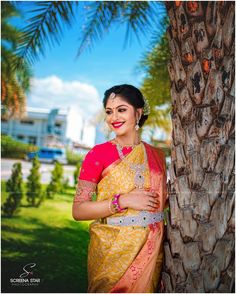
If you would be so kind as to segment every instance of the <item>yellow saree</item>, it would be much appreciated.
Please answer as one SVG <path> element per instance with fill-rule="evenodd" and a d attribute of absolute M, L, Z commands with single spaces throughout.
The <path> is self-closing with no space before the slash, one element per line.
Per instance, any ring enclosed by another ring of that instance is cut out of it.
<path fill-rule="evenodd" d="M 163 221 L 146 227 L 136 226 L 118 226 L 108 225 L 105 218 L 94 222 L 90 226 L 90 240 L 88 256 L 88 282 L 89 280 L 88 292 L 118 293 L 145 292 L 151 293 L 155 291 L 159 278 L 162 264 L 163 254 L 162 248 L 163 230 Z M 97 187 L 97 201 L 109 199 L 115 194 L 120 194 L 127 193 L 134 189 L 134 172 L 128 168 L 128 163 L 135 163 L 140 164 L 144 162 L 145 157 L 144 152 L 146 152 L 148 162 L 144 173 L 145 181 L 144 188 L 157 191 L 160 204 L 158 211 L 163 211 L 166 197 L 165 183 L 166 185 L 165 160 L 161 151 L 145 143 L 143 148 L 142 143 L 134 148 L 132 152 L 128 154 L 124 160 L 118 160 L 106 169 L 103 173 L 103 177 Z M 137 215 L 138 211 L 128 208 L 125 212 L 116 214 L 111 217 L 127 215 Z"/>

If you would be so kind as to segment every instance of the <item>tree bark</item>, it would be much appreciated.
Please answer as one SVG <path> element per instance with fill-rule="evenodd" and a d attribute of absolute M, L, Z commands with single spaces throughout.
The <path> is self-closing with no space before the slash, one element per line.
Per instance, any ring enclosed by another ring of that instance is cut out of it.
<path fill-rule="evenodd" d="M 235 3 L 227 1 L 209 1 L 205 2 L 197 1 L 169 1 L 166 5 L 170 21 L 168 35 L 171 57 L 168 67 L 171 81 L 172 111 L 172 121 L 173 125 L 171 153 L 171 178 L 169 184 L 169 192 L 170 212 L 167 227 L 167 236 L 164 244 L 165 254 L 165 261 L 162 276 L 166 292 L 234 292 L 234 162 L 235 139 L 234 124 L 235 114 L 234 89 L 235 69 L 234 65 L 235 55 L 235 29 L 234 25 L 235 9 Z"/>

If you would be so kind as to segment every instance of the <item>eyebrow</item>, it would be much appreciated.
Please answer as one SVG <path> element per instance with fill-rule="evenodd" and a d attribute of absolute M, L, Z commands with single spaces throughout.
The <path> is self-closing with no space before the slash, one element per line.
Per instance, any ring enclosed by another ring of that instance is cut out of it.
<path fill-rule="evenodd" d="M 116 107 L 116 109 L 120 107 L 124 107 L 122 106 L 128 107 L 128 105 L 120 105 Z M 108 108 L 108 107 L 105 109 L 111 109 L 113 108 Z"/>

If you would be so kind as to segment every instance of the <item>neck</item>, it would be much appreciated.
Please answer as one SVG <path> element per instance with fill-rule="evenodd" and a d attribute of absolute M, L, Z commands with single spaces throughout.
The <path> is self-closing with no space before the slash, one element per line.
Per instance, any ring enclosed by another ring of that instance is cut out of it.
<path fill-rule="evenodd" d="M 120 144 L 121 146 L 130 145 L 136 145 L 140 143 L 140 137 L 138 133 L 138 132 L 135 131 L 134 133 L 126 135 L 116 136 L 116 142 Z"/>

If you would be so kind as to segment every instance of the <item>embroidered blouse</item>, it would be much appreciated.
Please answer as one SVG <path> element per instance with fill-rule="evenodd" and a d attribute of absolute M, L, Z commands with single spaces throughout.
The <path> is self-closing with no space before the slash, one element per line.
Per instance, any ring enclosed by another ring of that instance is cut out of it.
<path fill-rule="evenodd" d="M 79 177 L 75 196 L 73 201 L 81 203 L 85 201 L 91 201 L 97 185 L 101 179 L 102 171 L 114 162 L 119 159 L 119 155 L 115 143 L 109 141 L 102 144 L 99 144 L 93 147 L 87 154 L 82 164 Z M 122 150 L 123 154 L 126 155 L 132 151 L 132 147 L 124 147 Z"/>

